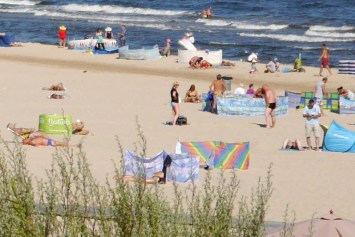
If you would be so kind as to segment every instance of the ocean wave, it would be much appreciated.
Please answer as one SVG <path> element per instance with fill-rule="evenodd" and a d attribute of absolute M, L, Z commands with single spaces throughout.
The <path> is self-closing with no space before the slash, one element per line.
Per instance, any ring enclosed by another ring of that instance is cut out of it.
<path fill-rule="evenodd" d="M 221 42 L 212 41 L 212 42 L 207 43 L 211 45 L 215 45 L 230 46 L 236 46 L 241 45 L 239 43 L 235 43 Z"/>
<path fill-rule="evenodd" d="M 95 13 L 100 12 L 104 12 L 112 14 L 119 13 L 131 14 L 152 15 L 164 16 L 175 15 L 180 15 L 188 13 L 189 12 L 183 11 L 159 10 L 147 8 L 143 8 L 125 7 L 110 5 L 98 5 L 78 4 L 70 4 L 62 6 L 62 9 L 68 12 L 93 12 Z"/>
<path fill-rule="evenodd" d="M 288 27 L 288 25 L 279 25 L 275 24 L 265 25 L 252 24 L 239 22 L 236 22 L 232 24 L 232 26 L 238 29 L 242 29 L 257 30 L 271 30 L 275 31 L 284 29 Z"/>
<path fill-rule="evenodd" d="M 350 31 L 355 29 L 354 27 L 350 26 L 333 27 L 328 26 L 314 25 L 315 26 L 310 26 L 309 30 L 314 31 L 327 31 L 325 32 L 334 31 Z"/>
<path fill-rule="evenodd" d="M 336 38 L 320 37 L 302 36 L 298 35 L 294 35 L 270 34 L 257 34 L 241 33 L 240 36 L 242 37 L 261 38 L 268 38 L 277 40 L 281 41 L 298 42 L 355 42 L 355 39 L 346 39 Z"/>
<path fill-rule="evenodd" d="M 33 13 L 33 10 L 32 10 L 28 8 L 24 8 L 18 9 L 19 8 L 15 9 L 0 9 L 0 12 L 11 13 Z"/>
<path fill-rule="evenodd" d="M 326 37 L 337 38 L 355 38 L 355 33 L 337 32 L 319 31 L 307 30 L 305 33 L 305 35 L 312 36 Z"/>
<path fill-rule="evenodd" d="M 208 26 L 227 26 L 233 24 L 230 22 L 222 20 L 202 19 L 197 19 L 196 22 L 199 23 L 203 23 Z"/>
<path fill-rule="evenodd" d="M 31 6 L 40 3 L 40 1 L 36 1 L 24 0 L 0 0 L 0 4 L 17 5 Z"/>

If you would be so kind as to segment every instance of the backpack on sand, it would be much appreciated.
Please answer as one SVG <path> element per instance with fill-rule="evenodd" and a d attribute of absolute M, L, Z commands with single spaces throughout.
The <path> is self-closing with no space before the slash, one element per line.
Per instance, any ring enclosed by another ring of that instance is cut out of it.
<path fill-rule="evenodd" d="M 187 125 L 187 118 L 184 116 L 180 116 L 177 118 L 176 125 L 181 125 L 179 126 L 183 125 Z"/>

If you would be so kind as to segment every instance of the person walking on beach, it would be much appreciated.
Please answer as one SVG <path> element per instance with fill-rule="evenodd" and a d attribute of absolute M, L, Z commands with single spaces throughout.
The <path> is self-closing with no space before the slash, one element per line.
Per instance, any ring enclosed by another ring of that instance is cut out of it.
<path fill-rule="evenodd" d="M 275 111 L 276 109 L 276 94 L 274 90 L 267 85 L 263 85 L 262 88 L 262 89 L 264 96 L 266 106 L 265 110 L 266 128 L 271 128 L 275 127 L 276 121 Z"/>
<path fill-rule="evenodd" d="M 177 89 L 179 87 L 179 83 L 178 82 L 174 82 L 172 88 L 170 92 L 171 98 L 172 116 L 172 125 L 176 125 L 176 122 L 180 112 L 179 103 L 179 95 Z"/>
<path fill-rule="evenodd" d="M 126 33 L 127 31 L 125 25 L 123 25 L 122 24 L 121 29 L 119 33 L 118 32 L 120 43 L 121 48 L 123 46 L 125 46 L 126 40 Z"/>
<path fill-rule="evenodd" d="M 66 27 L 63 25 L 59 27 L 58 35 L 59 39 L 59 48 L 62 48 L 66 46 L 66 40 L 67 34 Z"/>
<path fill-rule="evenodd" d="M 306 122 L 305 126 L 306 132 L 306 141 L 307 139 L 308 150 L 312 149 L 310 136 L 311 136 L 312 131 L 314 133 L 316 146 L 315 150 L 319 152 L 319 147 L 320 127 L 318 118 L 321 116 L 321 112 L 320 107 L 316 104 L 315 104 L 313 99 L 310 99 L 308 104 L 304 109 L 303 113 L 303 117 L 306 118 Z"/>
<path fill-rule="evenodd" d="M 323 81 L 318 82 L 314 88 L 314 100 L 316 104 L 320 107 L 321 114 L 324 115 L 323 110 L 323 97 L 327 94 L 326 91 L 326 84 L 329 78 L 325 77 L 321 80 Z"/>
<path fill-rule="evenodd" d="M 326 44 L 322 44 L 321 48 L 322 50 L 321 57 L 320 55 L 319 61 L 321 61 L 320 72 L 319 71 L 319 76 L 322 76 L 323 68 L 326 68 L 328 70 L 329 74 L 330 77 L 332 74 L 331 70 L 329 66 L 329 50 L 326 46 Z"/>
<path fill-rule="evenodd" d="M 216 78 L 211 84 L 209 88 L 213 95 L 212 108 L 212 113 L 217 113 L 217 97 L 218 97 L 222 96 L 226 89 L 226 86 L 222 78 L 221 74 L 218 74 Z"/>

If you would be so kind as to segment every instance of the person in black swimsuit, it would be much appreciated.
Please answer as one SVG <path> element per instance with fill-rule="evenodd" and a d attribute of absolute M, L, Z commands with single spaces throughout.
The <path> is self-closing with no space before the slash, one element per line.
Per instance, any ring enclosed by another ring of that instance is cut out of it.
<path fill-rule="evenodd" d="M 172 115 L 172 125 L 176 125 L 176 122 L 180 112 L 179 103 L 179 95 L 177 89 L 179 85 L 179 83 L 178 82 L 174 82 L 172 88 L 170 92 L 171 97 Z"/>
<path fill-rule="evenodd" d="M 263 85 L 262 88 L 262 92 L 264 96 L 266 106 L 265 110 L 266 128 L 271 128 L 275 127 L 276 121 L 275 111 L 276 107 L 276 94 L 274 90 L 270 87 L 267 85 Z"/>

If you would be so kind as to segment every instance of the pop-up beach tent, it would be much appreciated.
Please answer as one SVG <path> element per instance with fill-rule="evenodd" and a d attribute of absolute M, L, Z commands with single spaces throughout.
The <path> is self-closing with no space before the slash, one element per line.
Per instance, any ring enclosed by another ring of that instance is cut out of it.
<path fill-rule="evenodd" d="M 346 152 L 355 153 L 355 132 L 347 129 L 343 127 L 334 121 L 333 121 L 331 125 L 329 127 L 326 133 L 324 138 L 323 149 L 324 151 L 339 152 Z"/>
<path fill-rule="evenodd" d="M 10 47 L 12 43 L 16 42 L 15 41 L 14 36 L 9 34 L 4 35 L 6 36 L 0 36 L 0 47 Z"/>

